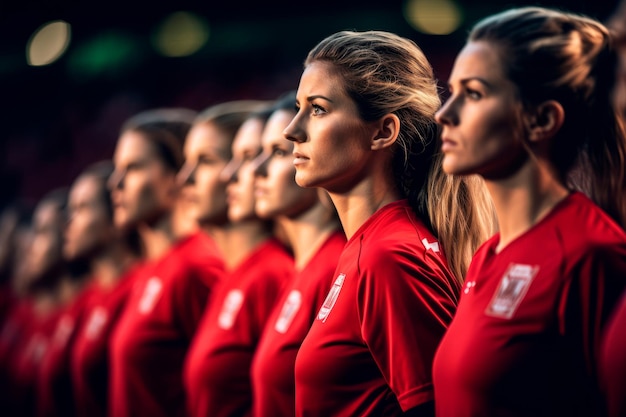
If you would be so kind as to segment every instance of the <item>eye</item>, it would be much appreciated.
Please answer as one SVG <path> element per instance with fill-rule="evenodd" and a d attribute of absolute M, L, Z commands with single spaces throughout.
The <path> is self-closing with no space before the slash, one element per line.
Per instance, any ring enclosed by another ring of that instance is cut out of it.
<path fill-rule="evenodd" d="M 207 156 L 200 156 L 198 159 L 198 164 L 207 165 L 213 164 L 215 161 L 215 159 Z"/>
<path fill-rule="evenodd" d="M 312 110 L 313 115 L 320 115 L 326 113 L 326 110 L 321 106 L 317 104 L 312 103 L 313 112 Z"/>
<path fill-rule="evenodd" d="M 281 157 L 287 156 L 288 153 L 283 149 L 279 148 L 274 148 L 272 151 L 272 156 Z"/>
<path fill-rule="evenodd" d="M 479 100 L 482 98 L 482 94 L 476 90 L 470 89 L 471 88 L 466 88 L 466 94 L 470 99 L 475 100 Z"/>

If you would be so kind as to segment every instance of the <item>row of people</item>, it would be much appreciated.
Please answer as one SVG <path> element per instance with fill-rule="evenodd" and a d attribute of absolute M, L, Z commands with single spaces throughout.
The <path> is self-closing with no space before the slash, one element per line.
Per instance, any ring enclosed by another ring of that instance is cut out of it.
<path fill-rule="evenodd" d="M 139 114 L 124 125 L 113 156 L 114 171 L 81 190 L 82 175 L 70 190 L 70 219 L 66 234 L 66 257 L 81 210 L 96 206 L 87 189 L 101 201 L 101 224 L 111 224 L 111 248 L 91 254 L 90 271 L 66 286 L 74 296 L 64 311 L 47 315 L 36 330 L 48 336 L 48 345 L 33 385 L 39 415 L 71 415 L 61 404 L 76 405 L 80 415 L 145 416 L 342 416 L 623 415 L 623 352 L 613 347 L 620 342 L 618 315 L 611 319 L 626 284 L 626 216 L 624 190 L 625 130 L 612 101 L 616 60 L 608 30 L 592 18 L 529 6 L 493 15 L 476 24 L 455 62 L 448 84 L 449 96 L 442 106 L 433 69 L 416 43 L 388 32 L 336 32 L 320 42 L 308 54 L 298 89 L 273 102 L 241 101 L 219 104 L 198 114 L 182 109 L 162 109 Z M 38 209 L 35 230 L 47 231 L 46 219 L 58 225 L 61 212 L 45 214 Z M 86 360 L 89 341 L 103 328 L 98 353 Z M 28 395 L 28 380 L 10 400 Z M 138 255 L 133 255 L 131 237 L 138 236 Z M 99 237 L 83 224 L 83 237 Z"/>

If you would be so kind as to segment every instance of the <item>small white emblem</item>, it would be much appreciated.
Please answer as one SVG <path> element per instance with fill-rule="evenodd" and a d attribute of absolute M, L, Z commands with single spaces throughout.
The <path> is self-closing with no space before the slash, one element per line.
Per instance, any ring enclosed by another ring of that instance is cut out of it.
<path fill-rule="evenodd" d="M 96 306 L 93 310 L 89 317 L 89 319 L 85 329 L 85 337 L 89 340 L 93 340 L 97 339 L 100 335 L 108 319 L 108 314 L 105 308 L 101 306 Z"/>
<path fill-rule="evenodd" d="M 325 322 L 336 302 L 344 282 L 346 275 L 341 273 L 336 279 L 327 296 L 324 302 L 317 315 L 317 319 Z"/>
<path fill-rule="evenodd" d="M 300 291 L 296 290 L 292 290 L 289 294 L 283 305 L 279 316 L 275 324 L 275 330 L 278 332 L 283 334 L 286 333 L 294 318 L 296 314 L 299 310 L 301 306 L 302 301 L 302 297 Z"/>
<path fill-rule="evenodd" d="M 540 267 L 528 265 L 511 263 L 503 276 L 490 303 L 485 312 L 487 315 L 509 319 L 513 316 L 519 304 L 525 295 L 533 279 L 537 273 Z"/>
<path fill-rule="evenodd" d="M 437 253 L 441 250 L 439 248 L 439 244 L 437 241 L 431 242 L 427 242 L 429 241 L 425 238 L 421 240 L 426 250 L 433 250 L 433 252 Z"/>
<path fill-rule="evenodd" d="M 235 321 L 237 315 L 243 303 L 244 299 L 244 293 L 240 290 L 234 289 L 229 292 L 225 298 L 222 307 L 222 309 L 218 318 L 218 323 L 220 327 L 224 329 L 228 329 L 232 327 Z"/>
<path fill-rule="evenodd" d="M 160 278 L 156 277 L 151 277 L 147 282 L 142 296 L 139 302 L 138 308 L 140 313 L 147 314 L 151 312 L 156 304 L 160 296 L 163 285 Z"/>

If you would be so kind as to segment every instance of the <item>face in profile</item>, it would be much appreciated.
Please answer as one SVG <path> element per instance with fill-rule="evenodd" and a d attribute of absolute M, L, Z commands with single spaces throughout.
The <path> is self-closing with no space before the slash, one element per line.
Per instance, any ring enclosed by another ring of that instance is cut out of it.
<path fill-rule="evenodd" d="M 181 199 L 189 204 L 189 215 L 196 219 L 200 224 L 222 224 L 228 221 L 228 209 L 226 193 L 226 183 L 220 176 L 231 158 L 231 147 L 230 138 L 213 123 L 200 123 L 193 126 L 186 138 L 184 149 L 185 163 L 178 176 L 178 180 L 181 187 Z"/>
<path fill-rule="evenodd" d="M 253 118 L 245 121 L 238 130 L 232 145 L 232 158 L 222 172 L 221 177 L 227 184 L 228 217 L 231 222 L 238 222 L 256 218 L 254 191 L 255 177 L 253 160 L 261 153 L 261 141 L 264 125 L 263 120 Z"/>
<path fill-rule="evenodd" d="M 32 234 L 28 251 L 28 258 L 25 272 L 26 278 L 30 284 L 35 282 L 59 266 L 63 263 L 63 230 L 65 219 L 64 213 L 56 202 L 48 201 L 42 201 L 34 211 Z"/>
<path fill-rule="evenodd" d="M 141 223 L 152 224 L 160 219 L 166 213 L 170 212 L 174 206 L 177 195 L 176 173 L 165 164 L 158 154 L 155 146 L 141 133 L 133 131 L 127 131 L 119 138 L 113 159 L 115 170 L 109 182 L 114 209 L 114 222 L 117 227 L 124 228 L 132 228 Z"/>
<path fill-rule="evenodd" d="M 263 133 L 262 142 L 263 152 L 256 158 L 255 209 L 260 218 L 270 219 L 279 216 L 295 217 L 312 207 L 318 200 L 316 188 L 304 188 L 297 185 L 295 181 L 295 168 L 293 164 L 293 143 L 284 138 L 283 132 L 296 113 L 288 110 L 278 110 L 268 119 Z"/>
<path fill-rule="evenodd" d="M 506 177 L 516 170 L 528 158 L 524 146 L 520 119 L 521 105 L 517 97 L 515 85 L 506 77 L 498 50 L 486 42 L 470 42 L 465 46 L 456 59 L 449 81 L 450 96 L 436 115 L 436 119 L 443 127 L 442 135 L 443 169 L 448 174 L 464 175 L 477 173 L 488 179 L 494 179 Z"/>
<path fill-rule="evenodd" d="M 303 187 L 320 187 L 332 192 L 345 192 L 355 187 L 367 174 L 370 162 L 374 155 L 371 149 L 372 128 L 360 118 L 356 104 L 346 93 L 342 79 L 328 62 L 313 62 L 307 66 L 302 75 L 297 93 L 297 101 L 298 113 L 284 131 L 285 137 L 294 142 L 294 163 L 296 170 L 296 183 Z"/>
<path fill-rule="evenodd" d="M 87 175 L 77 179 L 70 189 L 68 205 L 68 220 L 65 232 L 64 254 L 67 259 L 90 259 L 104 249 L 114 238 L 115 232 L 104 195 L 107 191 L 103 183 L 97 177 Z"/>

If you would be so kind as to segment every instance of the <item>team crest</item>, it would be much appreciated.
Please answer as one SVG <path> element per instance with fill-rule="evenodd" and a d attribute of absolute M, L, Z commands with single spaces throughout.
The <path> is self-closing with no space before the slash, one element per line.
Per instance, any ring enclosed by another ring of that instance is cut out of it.
<path fill-rule="evenodd" d="M 93 310 L 89 317 L 89 319 L 85 329 L 85 337 L 89 340 L 93 340 L 97 339 L 100 335 L 108 319 L 107 310 L 101 306 L 96 306 Z"/>
<path fill-rule="evenodd" d="M 233 325 L 244 300 L 244 293 L 240 290 L 236 289 L 230 291 L 225 298 L 220 314 L 218 318 L 218 322 L 219 326 L 223 329 L 230 329 Z"/>
<path fill-rule="evenodd" d="M 528 265 L 511 263 L 501 279 L 497 289 L 490 303 L 485 312 L 486 314 L 491 316 L 509 319 L 512 317 L 521 301 L 524 297 L 533 279 L 537 273 L 540 267 Z"/>
<path fill-rule="evenodd" d="M 289 294 L 287 298 L 284 303 L 279 316 L 275 324 L 275 330 L 279 333 L 286 333 L 294 318 L 296 314 L 299 310 L 301 306 L 302 300 L 302 296 L 299 290 L 292 290 Z"/>
<path fill-rule="evenodd" d="M 139 312 L 143 314 L 147 314 L 151 312 L 156 304 L 160 296 L 162 289 L 163 285 L 161 279 L 157 277 L 151 277 L 147 282 L 143 293 L 138 306 Z"/>
<path fill-rule="evenodd" d="M 346 274 L 341 273 L 336 279 L 327 296 L 324 302 L 317 315 L 317 319 L 326 322 L 327 318 L 335 304 L 340 292 L 344 282 Z"/>

